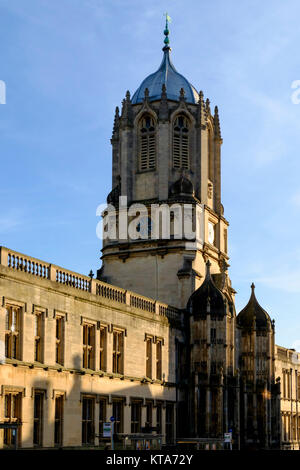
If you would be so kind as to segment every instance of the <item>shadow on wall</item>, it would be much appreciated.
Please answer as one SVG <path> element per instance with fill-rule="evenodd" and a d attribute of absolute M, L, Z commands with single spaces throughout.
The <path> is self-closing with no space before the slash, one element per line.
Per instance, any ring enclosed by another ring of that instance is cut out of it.
<path fill-rule="evenodd" d="M 81 355 L 75 355 L 73 361 L 74 369 L 70 372 L 54 372 L 54 380 L 42 376 L 50 373 L 43 371 L 40 378 L 35 378 L 31 388 L 26 390 L 26 396 L 22 406 L 26 406 L 26 415 L 22 409 L 22 417 L 26 416 L 26 421 L 23 420 L 21 431 L 23 448 L 60 447 L 66 446 L 71 447 L 77 447 L 83 445 L 97 445 L 99 436 L 103 430 L 103 422 L 109 421 L 112 412 L 117 413 L 116 432 L 120 433 L 124 432 L 124 419 L 131 421 L 130 432 L 136 433 L 141 431 L 136 423 L 138 410 L 142 413 L 142 397 L 148 397 L 152 405 L 152 419 L 155 413 L 154 425 L 158 416 L 162 427 L 162 413 L 164 397 L 153 397 L 148 383 L 142 383 L 128 387 L 118 389 L 117 383 L 120 379 L 111 379 L 117 385 L 112 387 L 113 393 L 110 397 L 106 391 L 101 392 L 101 382 L 103 378 L 99 376 L 93 376 L 89 381 L 84 380 L 86 372 L 81 367 Z M 158 407 L 154 407 L 154 398 L 158 400 Z M 147 421 L 147 410 L 143 416 Z M 123 443 L 119 439 L 119 447 Z M 141 407 L 133 408 L 136 404 Z M 122 424 L 119 423 L 119 417 Z M 146 423 L 142 422 L 142 426 Z"/>

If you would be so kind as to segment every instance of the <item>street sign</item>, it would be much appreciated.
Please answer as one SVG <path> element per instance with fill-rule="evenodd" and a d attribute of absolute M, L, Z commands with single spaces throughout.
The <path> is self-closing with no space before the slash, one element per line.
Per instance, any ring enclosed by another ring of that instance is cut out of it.
<path fill-rule="evenodd" d="M 229 433 L 225 433 L 224 436 L 224 442 L 227 443 L 231 443 L 232 441 L 232 434 L 230 431 Z"/>
<path fill-rule="evenodd" d="M 115 417 L 111 416 L 110 419 L 111 422 L 114 422 L 115 421 Z"/>
<path fill-rule="evenodd" d="M 103 425 L 103 437 L 111 437 L 111 429 L 112 423 L 110 422 L 104 422 Z"/>

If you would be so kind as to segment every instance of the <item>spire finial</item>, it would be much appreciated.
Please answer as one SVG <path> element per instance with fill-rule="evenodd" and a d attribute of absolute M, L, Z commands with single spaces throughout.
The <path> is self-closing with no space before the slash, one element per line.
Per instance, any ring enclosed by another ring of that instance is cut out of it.
<path fill-rule="evenodd" d="M 255 285 L 252 281 L 251 287 L 253 295 L 254 294 L 255 286 Z"/>
<path fill-rule="evenodd" d="M 166 23 L 164 33 L 165 37 L 164 42 L 164 46 L 163 50 L 168 50 L 170 49 L 169 44 L 170 40 L 169 42 L 169 24 L 171 21 L 171 19 L 167 12 L 163 15 L 166 17 Z"/>
<path fill-rule="evenodd" d="M 211 263 L 209 259 L 208 259 L 206 263 L 206 277 L 210 277 L 210 271 Z"/>

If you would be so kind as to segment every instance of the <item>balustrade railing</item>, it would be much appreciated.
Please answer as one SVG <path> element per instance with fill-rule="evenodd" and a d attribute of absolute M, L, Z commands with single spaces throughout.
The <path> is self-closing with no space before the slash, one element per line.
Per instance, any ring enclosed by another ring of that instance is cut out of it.
<path fill-rule="evenodd" d="M 156 314 L 171 319 L 181 319 L 181 311 L 175 308 L 163 303 L 106 283 L 99 280 L 70 271 L 60 267 L 28 256 L 8 249 L 4 247 L 0 247 L 0 264 L 16 271 L 20 271 L 26 273 L 31 276 L 36 276 L 53 282 L 96 295 L 97 296 L 147 312 Z"/>

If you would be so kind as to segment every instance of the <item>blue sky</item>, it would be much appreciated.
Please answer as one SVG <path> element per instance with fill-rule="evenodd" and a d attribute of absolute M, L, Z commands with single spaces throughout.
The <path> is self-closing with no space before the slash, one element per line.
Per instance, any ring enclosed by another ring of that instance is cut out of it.
<path fill-rule="evenodd" d="M 101 244 L 96 235 L 96 206 L 105 200 L 111 184 L 111 155 L 110 140 L 115 106 L 120 105 L 127 89 L 133 93 L 145 76 L 157 69 L 161 60 L 164 22 L 163 14 L 166 10 L 172 18 L 170 37 L 174 66 L 219 107 L 223 140 L 222 157 L 222 187 L 225 215 L 230 223 L 229 242 L 232 283 L 238 293 L 236 299 L 237 312 L 248 302 L 251 281 L 255 281 L 257 298 L 276 322 L 276 343 L 300 348 L 300 247 L 299 243 L 300 223 L 300 105 L 293 104 L 291 83 L 300 79 L 299 45 L 300 41 L 299 15 L 300 5 L 297 0 L 267 0 L 262 1 L 213 0 L 209 2 L 168 0 L 142 2 L 133 0 L 0 0 L 0 79 L 6 82 L 6 105 L 0 105 L 0 156 L 1 160 L 0 213 L 0 244 L 30 255 L 85 274 L 98 268 Z"/>

